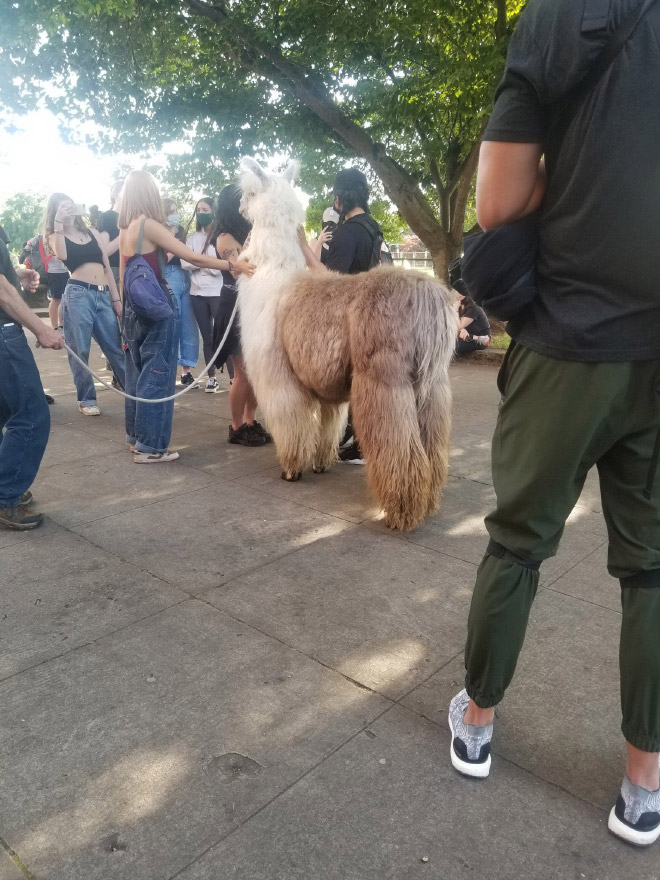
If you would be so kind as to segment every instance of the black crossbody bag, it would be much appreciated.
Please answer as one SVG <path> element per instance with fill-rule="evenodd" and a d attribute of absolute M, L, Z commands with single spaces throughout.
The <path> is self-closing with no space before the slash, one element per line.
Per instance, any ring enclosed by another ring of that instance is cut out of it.
<path fill-rule="evenodd" d="M 464 255 L 461 261 L 461 275 L 472 298 L 492 317 L 505 322 L 519 313 L 535 299 L 538 294 L 536 275 L 539 211 L 518 220 L 469 237 L 464 240 Z M 657 0 L 645 0 L 638 9 L 622 23 L 587 75 L 561 101 L 562 110 L 553 131 L 554 142 L 559 148 L 571 122 L 580 106 L 593 91 L 633 34 L 640 21 Z M 607 9 L 602 14 L 603 21 L 607 22 Z"/>

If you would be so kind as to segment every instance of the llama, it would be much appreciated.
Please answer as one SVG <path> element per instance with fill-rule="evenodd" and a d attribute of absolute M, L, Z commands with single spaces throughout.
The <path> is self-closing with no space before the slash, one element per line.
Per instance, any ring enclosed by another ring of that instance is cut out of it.
<path fill-rule="evenodd" d="M 368 481 L 385 513 L 388 527 L 409 531 L 436 509 L 447 477 L 452 398 L 448 372 L 457 333 L 457 318 L 447 287 L 429 275 L 384 265 L 354 276 L 304 269 L 305 261 L 297 236 L 305 214 L 292 186 L 297 165 L 291 165 L 282 177 L 265 172 L 253 159 L 243 159 L 241 211 L 254 226 L 244 256 L 257 266 L 253 277 L 240 276 L 238 297 L 243 354 L 249 376 L 276 446 L 284 480 L 297 481 L 308 467 L 323 473 L 336 460 L 350 400 L 353 423 L 366 463 Z"/>

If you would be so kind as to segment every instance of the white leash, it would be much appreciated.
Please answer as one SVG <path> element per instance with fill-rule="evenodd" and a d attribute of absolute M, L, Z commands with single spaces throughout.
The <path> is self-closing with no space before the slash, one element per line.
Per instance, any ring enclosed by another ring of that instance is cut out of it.
<path fill-rule="evenodd" d="M 210 361 L 195 381 L 184 389 L 174 394 L 167 397 L 155 399 L 147 399 L 130 395 L 116 388 L 99 376 L 65 343 L 65 347 L 68 353 L 92 375 L 97 381 L 110 390 L 128 399 L 143 403 L 154 404 L 171 401 L 194 389 L 197 384 L 204 378 L 215 361 L 225 343 L 233 324 L 238 305 L 238 299 L 233 310 L 225 333 Z"/>

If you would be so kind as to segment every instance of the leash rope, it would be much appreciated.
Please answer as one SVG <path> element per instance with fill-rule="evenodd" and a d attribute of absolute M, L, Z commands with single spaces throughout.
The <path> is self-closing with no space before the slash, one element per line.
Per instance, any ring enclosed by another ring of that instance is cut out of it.
<path fill-rule="evenodd" d="M 150 404 L 154 404 L 171 401 L 194 389 L 197 384 L 207 375 L 209 370 L 214 363 L 221 350 L 224 345 L 233 325 L 238 306 L 238 299 L 233 310 L 225 333 L 210 361 L 196 380 L 184 389 L 167 397 L 155 399 L 148 399 L 134 396 L 114 387 L 109 383 L 98 375 L 65 343 L 65 348 L 71 357 L 72 357 L 82 366 L 99 382 L 108 389 L 125 398 L 138 402 Z"/>

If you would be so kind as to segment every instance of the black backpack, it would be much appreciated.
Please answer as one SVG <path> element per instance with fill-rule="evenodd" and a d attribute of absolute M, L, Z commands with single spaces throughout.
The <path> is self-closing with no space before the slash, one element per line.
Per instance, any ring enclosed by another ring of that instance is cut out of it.
<path fill-rule="evenodd" d="M 373 245 L 372 252 L 368 269 L 381 265 L 393 265 L 393 260 L 392 255 L 386 242 L 379 224 L 368 214 L 359 214 L 351 218 L 351 222 L 356 223 L 368 231 L 372 238 Z"/>

